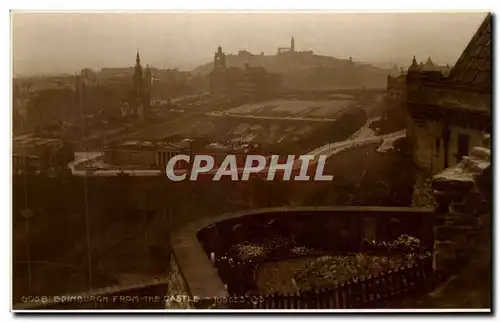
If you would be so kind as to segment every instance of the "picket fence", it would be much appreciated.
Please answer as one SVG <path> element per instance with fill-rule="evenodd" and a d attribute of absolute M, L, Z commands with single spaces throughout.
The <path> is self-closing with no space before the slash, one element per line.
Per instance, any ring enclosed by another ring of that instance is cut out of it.
<path fill-rule="evenodd" d="M 427 287 L 429 282 L 433 274 L 432 257 L 429 256 L 419 261 L 418 263 L 383 273 L 376 276 L 360 277 L 330 288 L 319 290 L 310 290 L 294 294 L 272 294 L 261 296 L 256 296 L 256 301 L 249 301 L 244 304 L 231 304 L 229 308 L 236 309 L 343 309 L 376 308 L 382 303 L 399 297 L 412 295 L 412 293 L 417 294 Z"/>

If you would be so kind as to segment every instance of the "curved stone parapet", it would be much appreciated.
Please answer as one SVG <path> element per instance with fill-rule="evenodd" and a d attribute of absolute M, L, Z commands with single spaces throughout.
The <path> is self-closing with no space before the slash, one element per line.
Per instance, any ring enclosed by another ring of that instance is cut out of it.
<path fill-rule="evenodd" d="M 355 243 L 374 236 L 387 236 L 387 240 L 393 240 L 402 234 L 416 236 L 427 249 L 432 251 L 434 214 L 433 209 L 424 209 L 405 207 L 279 207 L 273 208 L 256 209 L 224 214 L 214 218 L 201 219 L 188 225 L 172 234 L 171 243 L 175 261 L 190 296 L 199 300 L 193 306 L 197 308 L 208 308 L 214 305 L 214 299 L 229 297 L 228 292 L 214 264 L 215 257 L 225 253 L 232 242 L 236 242 L 248 234 L 248 230 L 265 235 L 271 233 L 285 234 L 299 239 L 305 236 L 314 244 L 334 244 L 343 238 Z"/>

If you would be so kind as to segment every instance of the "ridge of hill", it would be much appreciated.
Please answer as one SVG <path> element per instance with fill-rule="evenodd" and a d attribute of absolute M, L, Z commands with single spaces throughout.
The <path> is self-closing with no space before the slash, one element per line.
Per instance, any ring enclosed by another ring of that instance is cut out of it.
<path fill-rule="evenodd" d="M 317 55 L 311 51 L 279 53 L 275 55 L 255 55 L 245 51 L 241 51 L 236 54 L 226 54 L 225 59 L 227 68 L 243 68 L 247 65 L 254 67 L 262 67 L 271 73 L 279 73 L 283 75 L 283 86 L 290 89 L 299 88 L 320 89 L 350 87 L 371 87 L 384 88 L 387 83 L 387 76 L 395 71 L 391 69 L 383 69 L 366 63 L 354 62 L 351 58 L 347 59 L 341 59 L 329 56 Z M 214 62 L 209 62 L 195 68 L 191 74 L 206 76 L 213 70 Z"/>
<path fill-rule="evenodd" d="M 351 59 L 341 59 L 329 56 L 317 55 L 311 51 L 288 53 L 273 55 L 265 55 L 263 54 L 257 55 L 242 51 L 237 54 L 226 54 L 226 63 L 227 67 L 233 67 L 242 68 L 247 64 L 251 66 L 255 66 L 264 67 L 268 72 L 284 73 L 302 69 L 313 68 L 338 68 L 340 69 L 353 67 L 378 72 L 388 73 L 388 70 L 382 69 L 369 64 L 353 62 Z M 213 61 L 198 66 L 191 71 L 195 74 L 207 75 L 213 70 Z"/>

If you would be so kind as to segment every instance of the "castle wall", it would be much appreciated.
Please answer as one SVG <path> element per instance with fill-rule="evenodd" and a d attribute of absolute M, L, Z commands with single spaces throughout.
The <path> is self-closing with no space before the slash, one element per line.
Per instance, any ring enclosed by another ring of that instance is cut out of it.
<path fill-rule="evenodd" d="M 445 150 L 444 141 L 442 136 L 443 130 L 443 123 L 431 120 L 416 123 L 412 118 L 407 118 L 407 133 L 412 142 L 414 159 L 415 163 L 420 167 L 425 169 L 429 169 L 431 173 L 435 174 L 441 171 L 445 168 Z M 447 151 L 448 157 L 448 167 L 453 166 L 460 162 L 458 158 L 459 148 L 459 135 L 467 135 L 469 138 L 469 147 L 481 145 L 485 132 L 481 130 L 453 125 L 448 127 L 450 132 L 449 142 Z"/>

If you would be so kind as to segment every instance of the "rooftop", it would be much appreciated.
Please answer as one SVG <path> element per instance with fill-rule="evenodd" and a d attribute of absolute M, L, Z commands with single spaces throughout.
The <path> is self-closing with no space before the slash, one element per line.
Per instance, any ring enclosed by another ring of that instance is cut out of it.
<path fill-rule="evenodd" d="M 415 81 L 421 84 L 422 90 L 415 93 L 409 100 L 417 102 L 422 105 L 429 105 L 452 109 L 459 111 L 464 110 L 472 111 L 486 115 L 491 113 L 492 98 L 491 91 L 492 76 L 491 63 L 491 14 L 488 14 L 455 65 L 450 71 L 448 76 L 443 75 L 442 70 L 426 70 L 423 63 L 420 68 L 416 63 L 415 57 L 412 65 L 409 69 L 410 74 L 413 70 L 416 76 Z M 429 59 L 426 65 L 430 66 L 433 62 Z"/>
<path fill-rule="evenodd" d="M 252 103 L 241 105 L 225 112 L 230 115 L 234 115 L 258 117 L 274 116 L 279 117 L 287 116 L 294 117 L 305 120 L 310 119 L 334 119 L 340 115 L 350 107 L 356 104 L 355 97 L 348 95 L 334 97 L 334 100 L 319 100 L 277 99 L 256 103 Z"/>
<path fill-rule="evenodd" d="M 451 71 L 449 76 L 452 81 L 463 83 L 481 90 L 491 91 L 492 78 L 491 55 L 492 51 L 491 36 L 492 15 L 488 14 L 474 35 L 464 51 Z"/>
<path fill-rule="evenodd" d="M 198 142 L 195 140 L 186 138 L 177 141 L 145 140 L 129 140 L 120 142 L 112 146 L 106 147 L 109 149 L 136 150 L 163 150 L 178 151 L 192 149 L 195 153 L 199 152 L 209 153 L 213 152 L 218 153 L 222 152 L 226 153 L 233 152 L 241 152 L 246 153 L 253 149 L 260 147 L 254 143 L 253 145 L 245 143 L 238 144 L 234 142 L 230 143 L 213 141 L 208 143 L 202 142 Z"/>
<path fill-rule="evenodd" d="M 53 138 L 40 138 L 29 136 L 23 135 L 25 136 L 13 137 L 13 154 L 24 155 L 32 155 L 39 154 L 42 150 L 47 149 L 54 151 L 64 146 L 62 140 Z"/>
<path fill-rule="evenodd" d="M 491 111 L 491 106 L 492 100 L 490 95 L 483 93 L 462 91 L 458 89 L 425 86 L 419 98 L 424 102 L 425 102 L 439 106 L 455 108 L 456 109 L 464 109 L 485 112 L 487 113 Z"/>
<path fill-rule="evenodd" d="M 173 142 L 171 141 L 157 140 L 129 140 L 123 141 L 118 143 L 112 147 L 107 147 L 110 148 L 120 149 L 141 150 L 176 150 L 189 149 L 191 140 L 187 139 L 176 141 Z"/>

